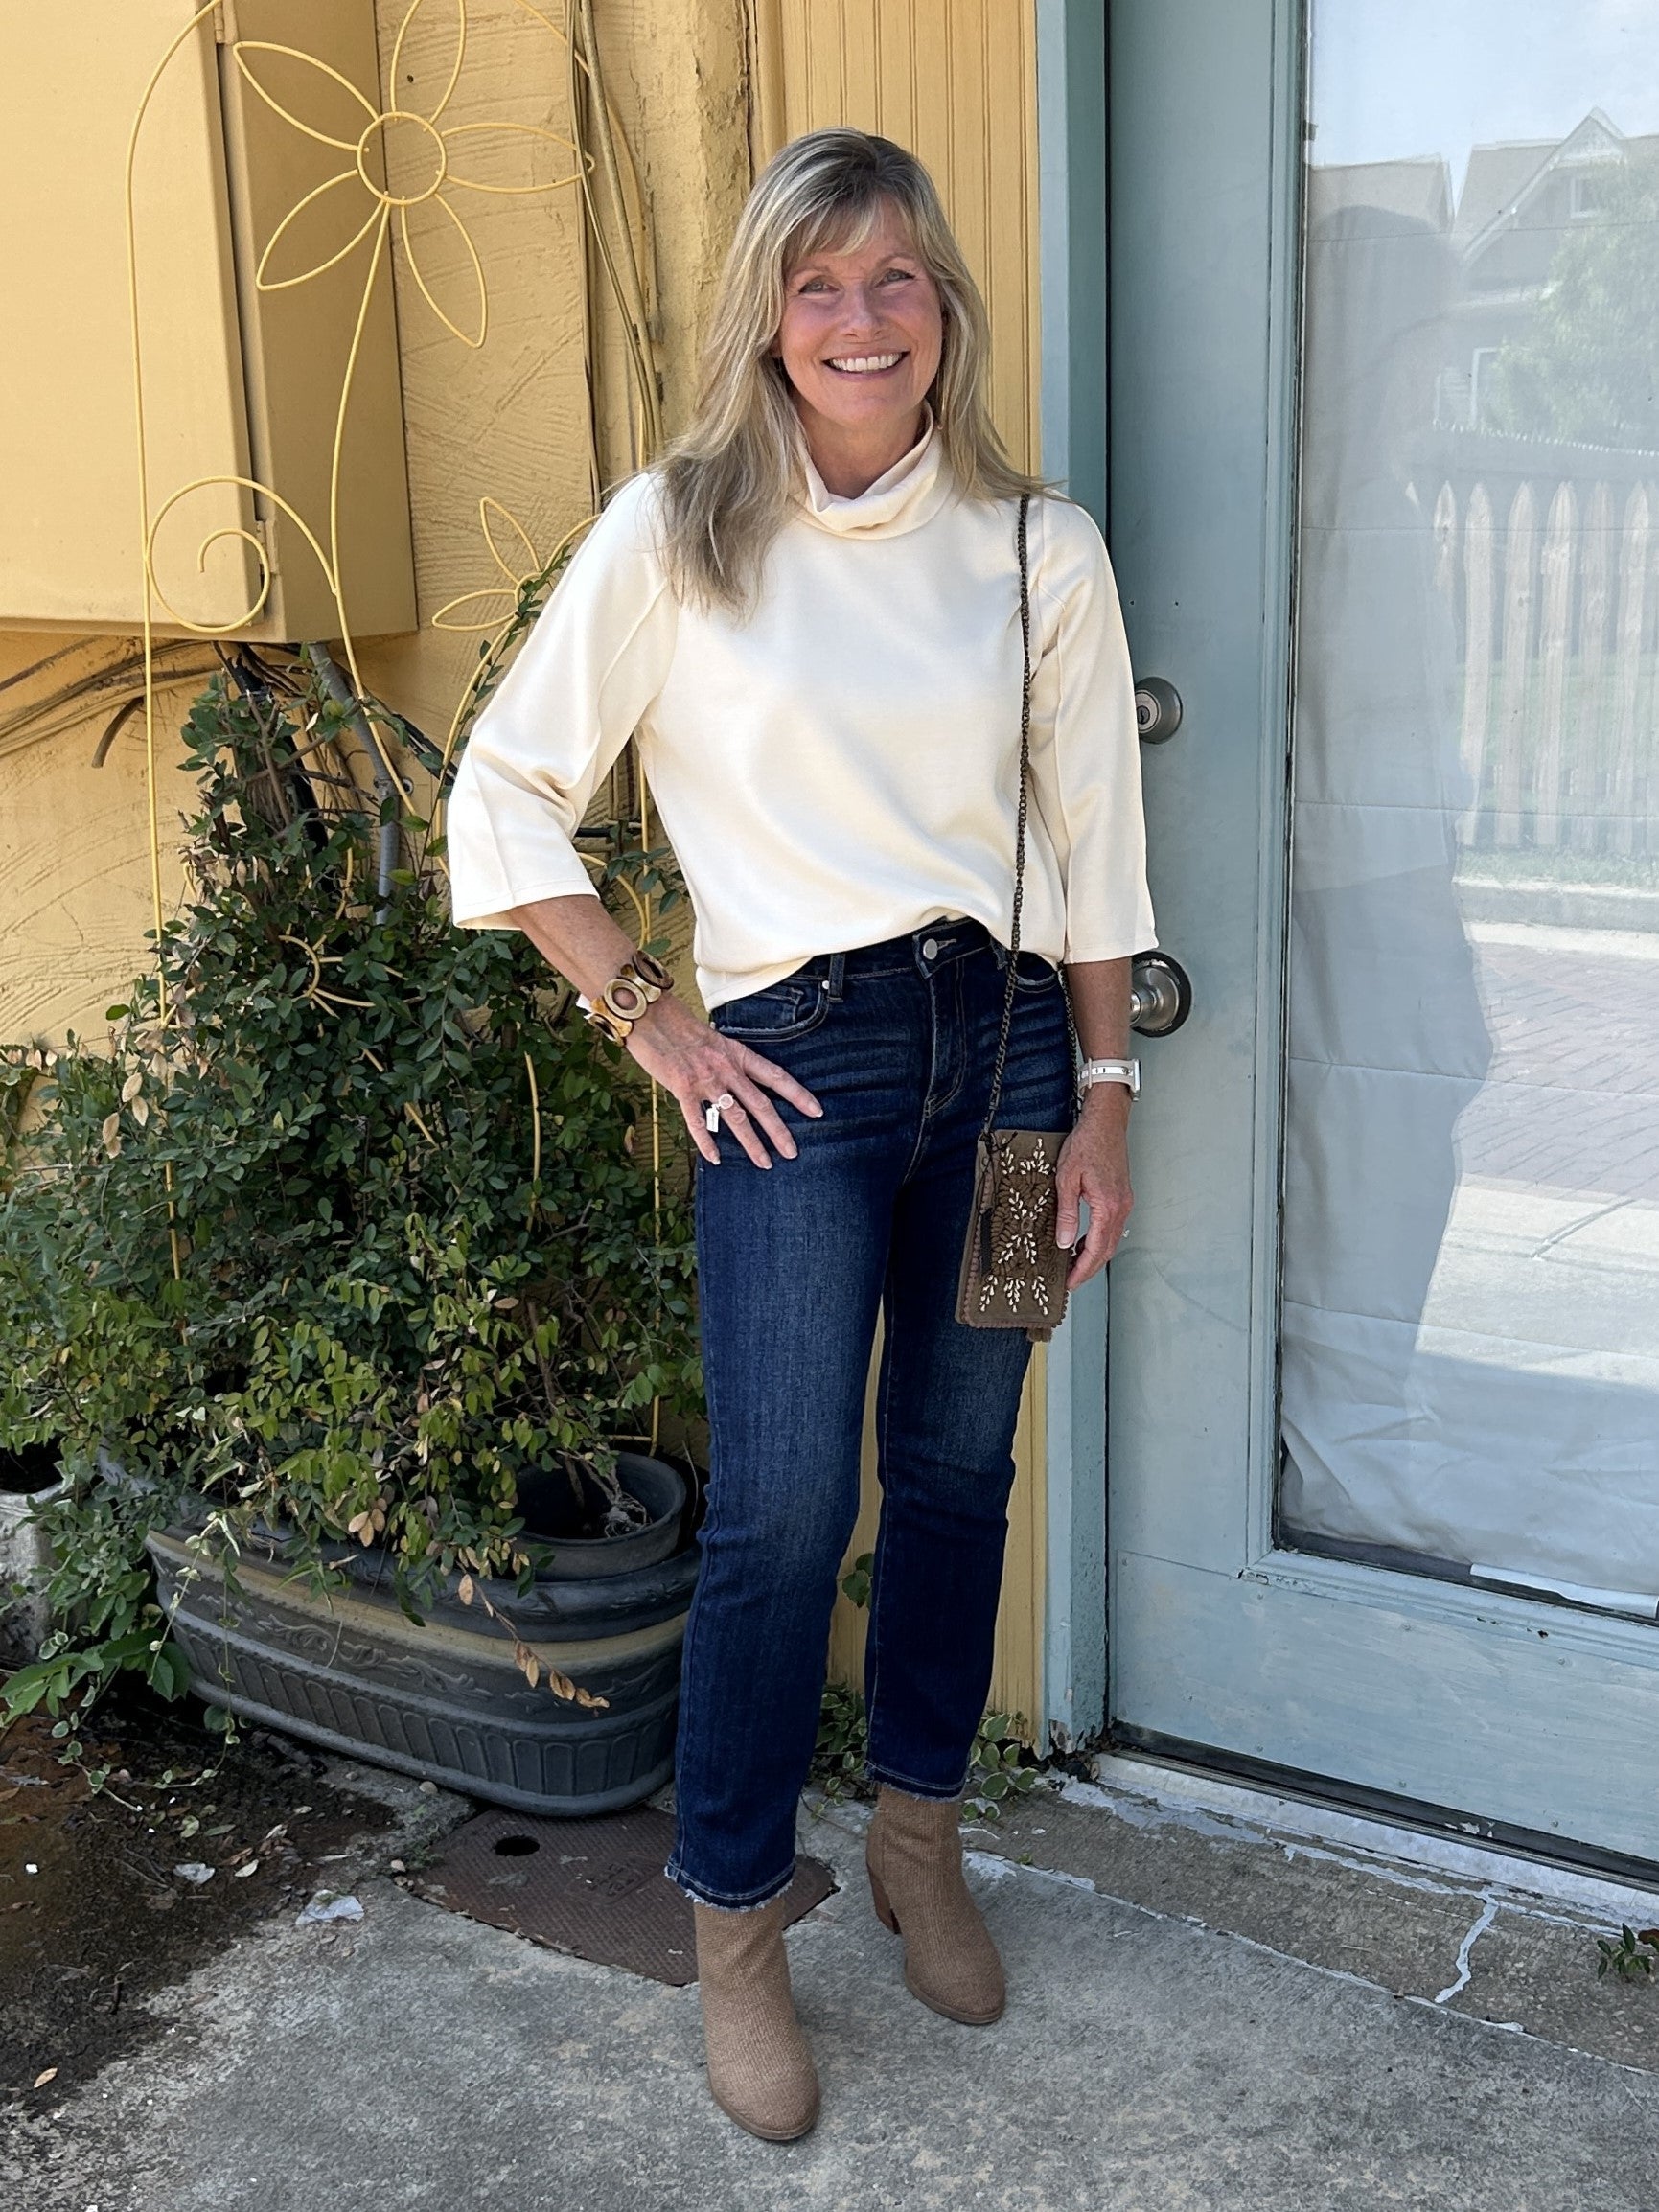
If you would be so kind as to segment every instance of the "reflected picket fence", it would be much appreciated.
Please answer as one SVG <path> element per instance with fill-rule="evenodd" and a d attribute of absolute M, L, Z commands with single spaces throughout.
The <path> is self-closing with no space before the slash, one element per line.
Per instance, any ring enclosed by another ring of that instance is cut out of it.
<path fill-rule="evenodd" d="M 1460 743 L 1471 803 L 1459 826 L 1464 848 L 1603 856 L 1634 862 L 1659 858 L 1659 455 L 1483 438 L 1484 452 L 1428 474 L 1438 582 L 1456 628 L 1462 670 Z"/>

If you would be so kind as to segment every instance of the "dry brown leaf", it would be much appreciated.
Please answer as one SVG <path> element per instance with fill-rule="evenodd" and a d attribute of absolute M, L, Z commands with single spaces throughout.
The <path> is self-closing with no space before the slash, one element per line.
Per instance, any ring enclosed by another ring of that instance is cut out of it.
<path fill-rule="evenodd" d="M 54 2066 L 46 2069 L 36 2076 L 33 2084 L 34 2088 L 38 2088 L 46 2085 L 56 2078 L 58 2068 Z"/>
<path fill-rule="evenodd" d="M 474 1594 L 474 1586 L 471 1575 L 463 1575 L 459 1583 L 457 1594 L 464 1604 L 472 1604 Z"/>
<path fill-rule="evenodd" d="M 584 1709 L 594 1710 L 609 1710 L 608 1701 L 576 1685 L 571 1678 L 556 1670 L 549 1667 L 546 1677 L 548 1689 L 556 1695 Z"/>
<path fill-rule="evenodd" d="M 141 1096 L 132 1101 L 131 1110 L 133 1119 L 141 1128 L 146 1125 L 150 1117 L 150 1106 Z"/>
<path fill-rule="evenodd" d="M 118 1155 L 121 1147 L 120 1133 L 120 1112 L 114 1112 L 105 1118 L 101 1127 L 101 1141 L 107 1154 L 112 1158 Z"/>
<path fill-rule="evenodd" d="M 142 1071 L 134 1070 L 127 1078 L 122 1088 L 120 1095 L 123 1103 L 130 1103 L 138 1094 L 142 1089 L 144 1079 Z"/>

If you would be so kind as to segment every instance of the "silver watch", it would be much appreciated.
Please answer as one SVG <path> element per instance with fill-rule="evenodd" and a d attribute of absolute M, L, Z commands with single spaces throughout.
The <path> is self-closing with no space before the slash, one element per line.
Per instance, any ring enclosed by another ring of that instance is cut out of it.
<path fill-rule="evenodd" d="M 1133 1098 L 1138 1095 L 1141 1088 L 1141 1070 L 1139 1059 L 1101 1058 L 1082 1061 L 1078 1078 L 1079 1090 L 1085 1093 L 1098 1082 L 1118 1082 L 1126 1085 Z"/>

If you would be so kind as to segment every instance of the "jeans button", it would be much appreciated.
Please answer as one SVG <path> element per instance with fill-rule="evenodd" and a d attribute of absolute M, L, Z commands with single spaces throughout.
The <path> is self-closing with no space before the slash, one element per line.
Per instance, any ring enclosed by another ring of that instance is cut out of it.
<path fill-rule="evenodd" d="M 932 960 L 936 957 L 939 948 L 936 938 L 929 937 L 921 947 L 924 959 Z"/>

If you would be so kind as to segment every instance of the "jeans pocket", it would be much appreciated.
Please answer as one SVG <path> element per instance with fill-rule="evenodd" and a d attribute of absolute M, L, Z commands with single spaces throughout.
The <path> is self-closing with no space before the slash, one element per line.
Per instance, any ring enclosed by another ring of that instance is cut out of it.
<path fill-rule="evenodd" d="M 800 982 L 788 980 L 723 1003 L 711 1016 L 712 1025 L 724 1036 L 759 1046 L 780 1043 L 809 1034 L 822 1023 L 830 1006 L 828 979 L 824 979 Z"/>
<path fill-rule="evenodd" d="M 1053 989 L 1060 981 L 1060 969 L 1056 964 L 1040 955 L 1023 950 L 1020 955 L 1016 974 L 1016 990 L 1025 994 L 1035 994 Z"/>

